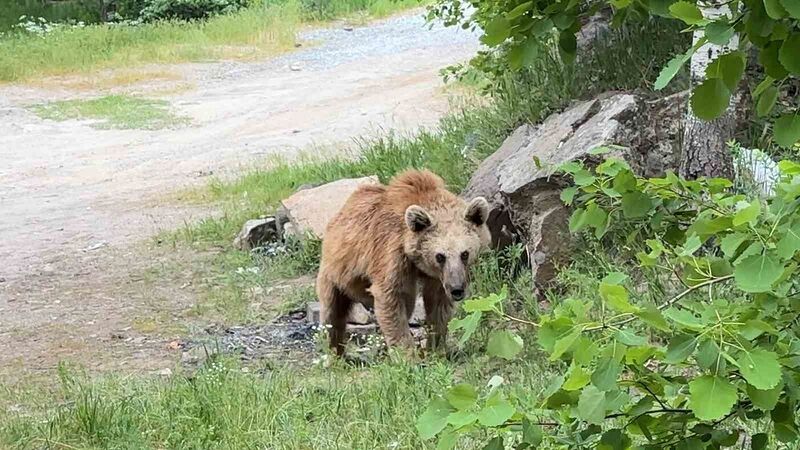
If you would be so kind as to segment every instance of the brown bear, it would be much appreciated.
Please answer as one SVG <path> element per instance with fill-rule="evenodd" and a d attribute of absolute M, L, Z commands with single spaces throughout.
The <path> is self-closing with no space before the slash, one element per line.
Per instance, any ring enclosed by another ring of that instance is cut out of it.
<path fill-rule="evenodd" d="M 442 179 L 428 171 L 411 170 L 398 175 L 387 185 L 366 185 L 357 189 L 327 226 L 322 247 L 322 258 L 316 286 L 321 306 L 321 321 L 329 328 L 331 348 L 339 355 L 343 355 L 346 342 L 346 321 L 352 302 L 374 307 L 378 323 L 388 345 L 414 346 L 408 322 L 414 307 L 418 288 L 422 289 L 430 347 L 443 347 L 454 304 L 467 296 L 470 266 L 481 251 L 490 245 L 490 233 L 486 224 L 489 207 L 485 199 L 479 196 L 468 203 L 447 190 Z"/>

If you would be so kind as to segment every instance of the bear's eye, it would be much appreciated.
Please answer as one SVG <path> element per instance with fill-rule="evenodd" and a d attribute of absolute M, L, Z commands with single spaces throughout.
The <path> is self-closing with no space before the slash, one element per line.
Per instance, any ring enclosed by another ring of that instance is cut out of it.
<path fill-rule="evenodd" d="M 445 255 L 441 253 L 437 253 L 435 257 L 437 262 L 438 263 L 443 265 L 446 259 Z"/>
<path fill-rule="evenodd" d="M 460 256 L 462 261 L 465 262 L 467 262 L 469 258 L 469 252 L 467 251 L 463 251 Z"/>

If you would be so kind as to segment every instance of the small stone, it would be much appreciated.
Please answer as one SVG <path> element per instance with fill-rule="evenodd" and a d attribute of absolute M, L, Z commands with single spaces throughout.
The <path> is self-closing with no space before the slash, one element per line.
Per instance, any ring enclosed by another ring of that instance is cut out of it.
<path fill-rule="evenodd" d="M 354 303 L 351 307 L 348 317 L 347 322 L 351 324 L 363 325 L 368 324 L 373 322 L 373 317 L 363 304 L 359 303 Z"/>
<path fill-rule="evenodd" d="M 308 323 L 313 324 L 320 324 L 320 302 L 309 302 L 306 307 L 306 319 Z"/>
<path fill-rule="evenodd" d="M 157 375 L 167 377 L 172 376 L 173 371 L 169 368 L 165 368 L 158 371 L 157 370 Z"/>
<path fill-rule="evenodd" d="M 277 240 L 278 237 L 276 220 L 273 216 L 265 219 L 255 219 L 249 220 L 245 223 L 233 242 L 234 247 L 243 251 L 249 251 L 266 243 Z"/>
<path fill-rule="evenodd" d="M 291 71 L 301 71 L 302 69 L 302 64 L 298 63 L 292 63 L 289 67 Z"/>
<path fill-rule="evenodd" d="M 346 26 L 342 28 L 344 29 L 342 30 L 349 32 L 353 31 L 355 29 L 351 26 Z"/>

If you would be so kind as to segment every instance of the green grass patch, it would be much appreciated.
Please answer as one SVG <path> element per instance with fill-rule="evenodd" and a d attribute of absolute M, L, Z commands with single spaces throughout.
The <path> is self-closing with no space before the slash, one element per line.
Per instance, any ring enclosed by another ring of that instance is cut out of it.
<path fill-rule="evenodd" d="M 92 126 L 102 129 L 142 129 L 155 130 L 188 124 L 188 118 L 175 115 L 170 109 L 169 102 L 124 95 L 110 95 L 93 99 L 67 100 L 32 106 L 32 111 L 42 118 L 60 121 L 75 119 L 89 119 L 98 121 Z"/>
<path fill-rule="evenodd" d="M 166 380 L 153 377 L 128 377 L 109 375 L 91 380 L 72 371 L 62 371 L 56 390 L 39 393 L 29 390 L 21 397 L 0 388 L 0 447 L 23 449 L 48 448 L 124 449 L 242 449 L 249 448 L 288 449 L 433 449 L 436 443 L 420 441 L 415 428 L 416 420 L 432 397 L 457 382 L 470 381 L 482 386 L 491 375 L 498 374 L 529 392 L 522 398 L 533 398 L 550 380 L 549 368 L 536 354 L 514 365 L 499 364 L 477 354 L 468 361 L 448 361 L 431 356 L 423 364 L 413 364 L 391 359 L 365 369 L 358 369 L 336 364 L 331 368 L 274 367 L 270 361 L 244 372 L 234 361 L 214 360 L 195 374 L 180 374 Z M 10 412 L 7 404 L 16 405 Z"/>

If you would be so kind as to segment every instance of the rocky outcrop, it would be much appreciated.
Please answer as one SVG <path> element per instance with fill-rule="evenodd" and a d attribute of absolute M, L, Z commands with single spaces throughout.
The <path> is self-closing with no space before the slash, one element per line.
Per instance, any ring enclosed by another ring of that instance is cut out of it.
<path fill-rule="evenodd" d="M 465 190 L 464 197 L 483 195 L 490 201 L 491 208 L 489 224 L 494 244 L 501 247 L 517 238 L 525 242 L 536 283 L 541 285 L 553 280 L 556 266 L 565 262 L 571 250 L 567 224 L 570 213 L 560 200 L 560 191 L 570 183 L 558 173 L 558 168 L 568 161 L 580 161 L 592 165 L 611 155 L 625 159 L 638 174 L 645 176 L 659 176 L 667 169 L 677 167 L 679 154 L 678 139 L 681 119 L 685 108 L 686 93 L 650 102 L 633 94 L 609 93 L 592 100 L 580 102 L 560 113 L 551 116 L 538 126 L 524 125 L 516 130 L 495 153 L 482 163 Z M 596 156 L 591 150 L 603 146 L 614 147 L 610 154 Z"/>

